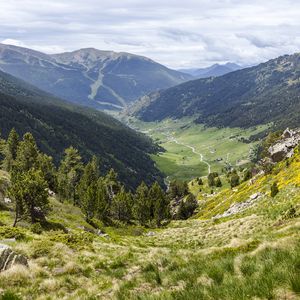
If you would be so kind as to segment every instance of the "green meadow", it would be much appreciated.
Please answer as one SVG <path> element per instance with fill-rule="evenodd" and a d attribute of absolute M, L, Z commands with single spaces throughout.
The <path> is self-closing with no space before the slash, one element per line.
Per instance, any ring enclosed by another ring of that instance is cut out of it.
<path fill-rule="evenodd" d="M 209 167 L 211 171 L 221 172 L 224 167 L 229 164 L 233 166 L 240 166 L 249 162 L 249 152 L 254 143 L 246 143 L 242 140 L 247 140 L 250 136 L 258 133 L 264 130 L 267 126 L 261 126 L 245 130 L 240 128 L 208 128 L 203 125 L 195 124 L 192 119 L 186 118 L 179 120 L 166 120 L 162 122 L 151 122 L 147 123 L 131 118 L 127 123 L 132 127 L 148 135 L 161 146 L 166 150 L 152 157 L 155 161 L 158 168 L 170 179 L 191 180 L 196 177 L 207 176 Z M 203 160 L 202 162 L 199 154 L 203 154 Z M 189 147 L 194 147 L 196 153 Z"/>

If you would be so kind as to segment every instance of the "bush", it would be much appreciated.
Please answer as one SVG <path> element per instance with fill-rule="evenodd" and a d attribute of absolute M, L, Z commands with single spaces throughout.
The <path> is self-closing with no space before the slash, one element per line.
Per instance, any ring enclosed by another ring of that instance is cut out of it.
<path fill-rule="evenodd" d="M 49 234 L 49 237 L 50 241 L 62 243 L 67 245 L 71 247 L 71 248 L 78 249 L 82 248 L 86 246 L 90 246 L 92 243 L 94 238 L 93 234 L 87 232 L 75 233 L 66 233 L 68 234 L 62 233 L 56 233 L 58 232 Z"/>
<path fill-rule="evenodd" d="M 30 228 L 33 233 L 37 234 L 41 234 L 43 231 L 43 229 L 40 223 L 34 223 L 36 224 L 32 224 Z"/>
<path fill-rule="evenodd" d="M 278 194 L 279 190 L 276 182 L 274 182 L 271 187 L 271 197 L 274 197 Z"/>
<path fill-rule="evenodd" d="M 16 227 L 4 226 L 0 226 L 0 238 L 3 239 L 7 239 L 14 238 L 17 240 L 21 240 L 26 238 L 26 235 L 24 230 L 20 228 Z"/>

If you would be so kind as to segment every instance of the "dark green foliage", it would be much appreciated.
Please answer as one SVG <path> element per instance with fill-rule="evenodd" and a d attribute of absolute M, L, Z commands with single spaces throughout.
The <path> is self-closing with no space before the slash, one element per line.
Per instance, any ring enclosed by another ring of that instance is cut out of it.
<path fill-rule="evenodd" d="M 143 181 L 140 186 L 137 189 L 134 198 L 134 211 L 133 211 L 135 219 L 142 225 L 146 225 L 149 221 L 151 216 L 151 210 L 150 212 L 151 207 L 151 203 L 148 194 L 149 194 L 149 190 L 145 183 Z"/>
<path fill-rule="evenodd" d="M 7 140 L 6 143 L 3 144 L 1 151 L 3 155 L 4 158 L 2 163 L 3 169 L 7 171 L 11 171 L 12 168 L 17 155 L 17 150 L 19 142 L 19 137 L 15 129 L 13 128 L 10 132 Z"/>
<path fill-rule="evenodd" d="M 230 184 L 232 189 L 233 188 L 239 185 L 240 184 L 240 180 L 239 175 L 235 172 L 231 175 L 230 180 Z"/>
<path fill-rule="evenodd" d="M 203 185 L 203 181 L 202 178 L 198 178 L 197 181 L 198 185 Z"/>
<path fill-rule="evenodd" d="M 15 206 L 15 216 L 14 227 L 21 220 L 28 218 L 30 218 L 32 224 L 33 223 L 43 220 L 46 213 L 49 208 L 48 203 L 48 199 L 47 184 L 42 176 L 41 172 L 33 169 L 28 170 L 30 171 L 20 172 L 13 172 L 11 180 L 11 186 L 9 187 L 8 194 L 10 198 L 14 200 Z"/>
<path fill-rule="evenodd" d="M 132 214 L 133 198 L 130 192 L 128 193 L 126 192 L 124 187 L 121 188 L 121 189 L 112 200 L 111 207 L 111 215 L 113 219 L 123 222 L 128 223 L 132 220 Z"/>
<path fill-rule="evenodd" d="M 244 173 L 243 181 L 247 181 L 247 180 L 251 179 L 252 175 L 252 173 L 250 169 L 247 169 Z"/>
<path fill-rule="evenodd" d="M 17 155 L 15 160 L 14 165 L 13 171 L 16 170 L 16 172 L 26 172 L 33 168 L 38 168 L 38 158 L 39 152 L 35 141 L 31 133 L 25 133 L 23 137 L 23 139 L 20 143 L 17 150 Z"/>
<path fill-rule="evenodd" d="M 222 183 L 220 178 L 218 176 L 215 180 L 215 186 L 218 187 L 222 187 Z"/>
<path fill-rule="evenodd" d="M 169 219 L 169 200 L 165 193 L 162 189 L 157 182 L 152 185 L 152 186 L 149 191 L 149 198 L 151 202 L 152 205 L 151 210 L 151 216 L 155 221 L 157 226 L 160 226 L 162 221 L 168 219 Z"/>
<path fill-rule="evenodd" d="M 162 175 L 155 166 L 147 153 L 154 153 L 159 150 L 150 139 L 141 134 L 137 133 L 106 114 L 96 111 L 75 106 L 58 99 L 0 71 L 0 126 L 3 137 L 7 138 L 11 129 L 15 128 L 20 135 L 31 132 L 42 152 L 53 157 L 53 162 L 57 166 L 63 155 L 63 151 L 71 145 L 79 151 L 83 158 L 84 163 L 88 161 L 95 155 L 101 160 L 101 171 L 107 173 L 112 167 L 118 172 L 120 181 L 130 188 L 136 188 L 143 179 L 147 184 L 151 184 L 157 180 L 163 185 Z"/>
<path fill-rule="evenodd" d="M 75 204 L 77 200 L 76 187 L 79 182 L 82 173 L 83 167 L 82 160 L 81 162 L 81 157 L 77 149 L 71 147 L 65 150 L 65 155 L 60 165 L 57 178 L 58 184 L 58 190 L 59 194 L 62 199 L 72 199 Z M 89 165 L 86 166 L 89 167 Z"/>
<path fill-rule="evenodd" d="M 216 187 L 221 187 L 222 185 L 222 183 L 217 172 L 213 172 L 209 174 L 207 178 L 208 178 L 208 186 L 211 187 L 215 186 Z"/>
<path fill-rule="evenodd" d="M 26 234 L 24 230 L 25 229 L 18 228 L 16 227 L 6 226 L 2 225 L 4 226 L 0 226 L 0 239 L 7 239 L 14 238 L 17 240 L 21 240 L 26 238 Z"/>
<path fill-rule="evenodd" d="M 299 94 L 300 86 L 298 80 L 299 76 L 300 54 L 279 57 L 254 67 L 241 70 L 230 73 L 223 76 L 190 81 L 149 96 L 150 100 L 146 101 L 143 106 L 140 103 L 138 110 L 135 114 L 145 121 L 150 121 L 161 120 L 168 117 L 173 118 L 180 118 L 186 116 L 198 116 L 197 123 L 204 123 L 209 126 L 249 127 L 261 124 L 265 124 L 273 122 L 275 128 L 283 129 L 287 127 L 296 127 L 300 125 L 299 114 L 300 116 Z"/>
<path fill-rule="evenodd" d="M 195 210 L 198 206 L 197 200 L 195 198 L 193 194 L 189 194 L 186 198 L 182 200 L 179 207 L 178 214 L 177 218 L 179 219 L 183 219 L 183 220 L 187 219 L 192 216 Z"/>
<path fill-rule="evenodd" d="M 279 190 L 276 182 L 274 182 L 271 186 L 271 197 L 274 197 L 278 194 Z"/>
<path fill-rule="evenodd" d="M 188 195 L 189 191 L 187 182 L 177 181 L 179 180 L 174 180 L 170 182 L 168 193 L 170 197 L 170 198 L 183 197 L 187 195 Z"/>
<path fill-rule="evenodd" d="M 22 298 L 14 293 L 10 291 L 5 291 L 0 297 L 1 300 L 22 300 Z"/>

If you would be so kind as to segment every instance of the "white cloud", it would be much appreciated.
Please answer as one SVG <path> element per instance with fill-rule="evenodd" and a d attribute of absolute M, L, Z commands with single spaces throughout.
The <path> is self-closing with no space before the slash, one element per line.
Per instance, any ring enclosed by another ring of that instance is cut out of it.
<path fill-rule="evenodd" d="M 20 46 L 25 46 L 49 53 L 67 51 L 85 47 L 93 47 L 106 50 L 125 51 L 147 56 L 159 62 L 175 68 L 204 66 L 217 62 L 224 62 L 231 61 L 243 64 L 254 64 L 284 54 L 300 51 L 300 2 L 288 0 L 263 1 L 259 0 L 187 0 L 183 1 L 175 0 L 162 1 L 158 0 L 124 0 L 120 1 L 96 0 L 45 0 L 41 1 L 33 0 L 11 0 L 9 1 L 0 1 L 0 40 Z"/>

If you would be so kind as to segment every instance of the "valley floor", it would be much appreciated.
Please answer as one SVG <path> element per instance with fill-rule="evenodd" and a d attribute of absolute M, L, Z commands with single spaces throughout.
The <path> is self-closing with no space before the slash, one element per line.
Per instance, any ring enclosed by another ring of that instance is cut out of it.
<path fill-rule="evenodd" d="M 175 179 L 186 180 L 190 180 L 196 177 L 206 176 L 209 171 L 213 171 L 220 172 L 226 165 L 239 166 L 249 162 L 249 152 L 254 143 L 244 143 L 243 139 L 247 140 L 250 136 L 258 133 L 264 130 L 267 126 L 262 126 L 246 130 L 238 128 L 207 128 L 202 125 L 194 124 L 192 119 L 186 118 L 179 120 L 167 120 L 155 123 L 147 122 L 142 122 L 133 118 L 125 121 L 131 127 L 146 134 L 163 147 L 166 151 L 152 156 L 156 163 L 158 168 L 162 171 L 169 180 Z"/>

